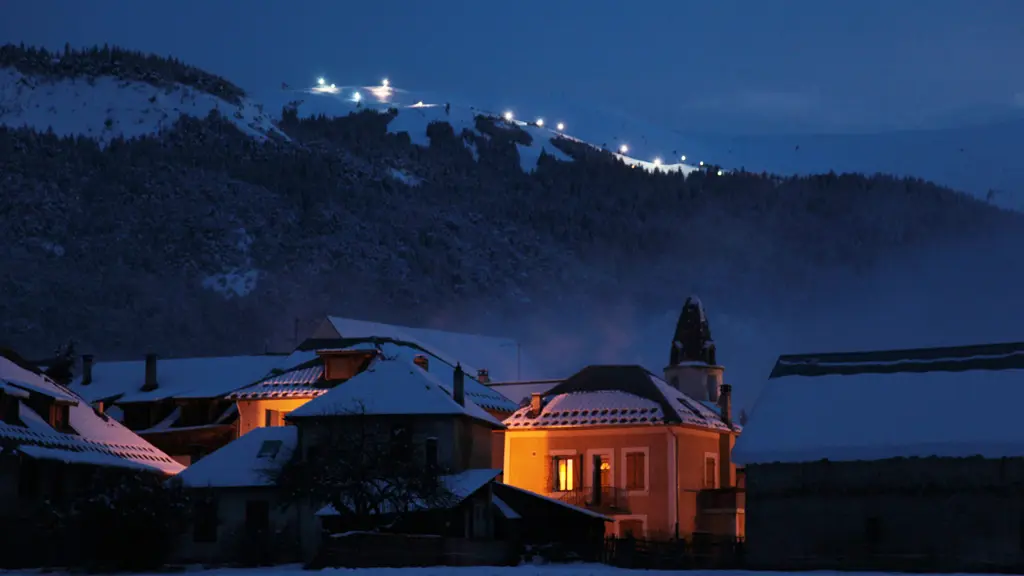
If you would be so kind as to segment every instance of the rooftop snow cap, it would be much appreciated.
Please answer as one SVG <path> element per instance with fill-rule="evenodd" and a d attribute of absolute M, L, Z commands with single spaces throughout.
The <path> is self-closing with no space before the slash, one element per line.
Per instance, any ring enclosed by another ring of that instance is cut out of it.
<path fill-rule="evenodd" d="M 716 351 L 705 312 L 700 299 L 695 296 L 690 296 L 685 302 L 679 317 L 671 345 L 669 366 L 675 366 L 685 362 L 700 362 L 712 365 L 716 364 Z"/>

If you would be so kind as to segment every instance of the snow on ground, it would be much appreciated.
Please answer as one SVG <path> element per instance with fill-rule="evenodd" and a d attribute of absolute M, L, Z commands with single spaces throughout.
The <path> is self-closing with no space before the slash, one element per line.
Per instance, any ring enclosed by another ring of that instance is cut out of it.
<path fill-rule="evenodd" d="M 800 573 L 757 571 L 717 570 L 658 571 L 625 569 L 598 564 L 581 564 L 522 565 L 513 567 L 486 566 L 468 567 L 441 566 L 435 567 L 335 569 L 326 569 L 318 571 L 303 570 L 300 565 L 289 565 L 255 568 L 240 568 L 204 569 L 197 567 L 186 569 L 186 573 L 207 576 L 308 576 L 313 573 L 325 576 L 358 575 L 363 576 L 653 576 L 787 576 Z M 897 576 L 893 573 L 816 571 L 813 576 Z M 2 571 L 3 576 L 38 576 L 43 571 L 33 570 L 29 571 Z M 48 575 L 60 575 L 60 572 L 48 571 Z M 144 573 L 128 575 L 138 576 Z"/>
<path fill-rule="evenodd" d="M 59 136 L 86 135 L 105 143 L 118 136 L 129 138 L 153 134 L 170 127 L 183 115 L 204 117 L 216 109 L 246 133 L 258 138 L 274 133 L 283 136 L 261 104 L 245 100 L 240 107 L 206 93 L 182 85 L 160 88 L 141 82 L 125 81 L 110 77 L 52 80 L 26 76 L 12 68 L 0 68 L 0 124 L 15 127 L 27 126 L 43 132 L 51 128 Z M 279 109 L 270 112 L 280 113 Z"/>

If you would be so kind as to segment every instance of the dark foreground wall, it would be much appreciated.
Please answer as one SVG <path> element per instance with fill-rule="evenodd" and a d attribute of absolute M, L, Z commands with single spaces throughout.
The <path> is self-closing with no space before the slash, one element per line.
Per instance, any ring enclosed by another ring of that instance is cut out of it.
<path fill-rule="evenodd" d="M 882 570 L 961 571 L 999 571 L 1024 569 L 1024 459 L 985 459 L 979 458 L 915 458 L 862 462 L 753 465 L 747 467 L 747 567 L 776 569 L 831 568 Z"/>

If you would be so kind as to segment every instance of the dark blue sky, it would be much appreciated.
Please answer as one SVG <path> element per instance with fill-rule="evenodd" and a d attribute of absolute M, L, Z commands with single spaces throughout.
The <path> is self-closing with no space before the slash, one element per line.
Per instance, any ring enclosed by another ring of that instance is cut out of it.
<path fill-rule="evenodd" d="M 479 0 L 290 0 L 7 0 L 0 16 L 0 40 L 54 46 L 108 43 L 173 55 L 227 77 L 254 92 L 279 86 L 281 81 L 304 85 L 321 73 L 342 84 L 370 83 L 388 75 L 400 87 L 441 94 L 453 100 L 492 106 L 586 106 L 688 129 L 736 132 L 799 130 L 851 131 L 925 125 L 1008 112 L 1024 106 L 1024 69 L 1014 63 L 1024 51 L 1024 0 L 517 0 L 510 2 Z"/>

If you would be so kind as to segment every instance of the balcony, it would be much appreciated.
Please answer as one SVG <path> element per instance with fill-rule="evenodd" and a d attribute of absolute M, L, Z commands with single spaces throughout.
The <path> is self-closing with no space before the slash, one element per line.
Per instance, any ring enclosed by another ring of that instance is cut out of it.
<path fill-rule="evenodd" d="M 605 486 L 596 489 L 592 487 L 583 487 L 568 491 L 553 492 L 552 497 L 565 503 L 584 508 L 600 513 L 609 514 L 629 514 L 628 492 L 621 488 Z"/>
<path fill-rule="evenodd" d="M 697 506 L 699 511 L 720 510 L 741 510 L 745 509 L 745 490 L 740 488 L 725 488 L 723 489 L 710 489 L 702 490 L 697 493 Z"/>

